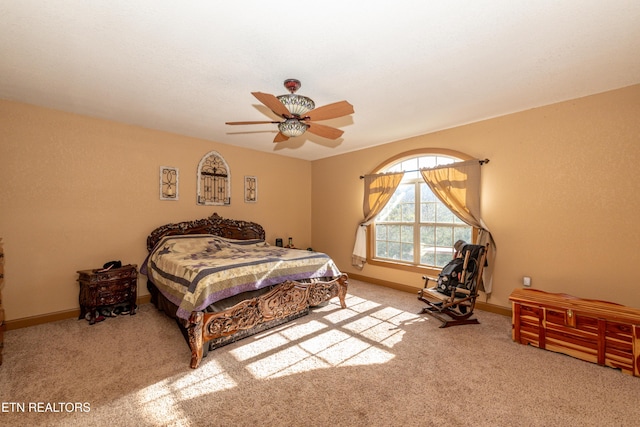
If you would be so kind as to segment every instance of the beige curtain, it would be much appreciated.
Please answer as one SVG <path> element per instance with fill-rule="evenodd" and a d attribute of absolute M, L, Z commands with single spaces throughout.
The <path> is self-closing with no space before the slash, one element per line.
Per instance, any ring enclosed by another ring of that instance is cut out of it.
<path fill-rule="evenodd" d="M 482 220 L 480 212 L 480 187 L 481 167 L 479 159 L 469 161 L 460 162 L 427 169 L 421 169 L 422 176 L 433 192 L 443 203 L 463 221 L 469 225 L 479 229 L 478 244 L 483 245 L 489 242 L 489 249 L 487 255 L 488 264 L 485 268 L 483 276 L 482 289 L 488 296 L 492 289 L 492 276 L 496 252 L 496 245 L 490 232 Z"/>
<path fill-rule="evenodd" d="M 356 239 L 352 256 L 352 265 L 359 269 L 363 268 L 366 261 L 367 238 L 366 228 L 386 205 L 396 190 L 404 175 L 404 171 L 395 173 L 377 174 L 364 176 L 364 196 L 363 207 L 364 219 L 359 225 L 356 231 Z"/>

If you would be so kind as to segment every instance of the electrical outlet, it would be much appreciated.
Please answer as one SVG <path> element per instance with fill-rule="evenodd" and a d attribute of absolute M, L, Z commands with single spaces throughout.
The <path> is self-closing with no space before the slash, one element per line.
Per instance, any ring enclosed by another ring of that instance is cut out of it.
<path fill-rule="evenodd" d="M 527 276 L 524 276 L 523 279 L 523 286 L 526 287 L 531 287 L 531 277 Z"/>

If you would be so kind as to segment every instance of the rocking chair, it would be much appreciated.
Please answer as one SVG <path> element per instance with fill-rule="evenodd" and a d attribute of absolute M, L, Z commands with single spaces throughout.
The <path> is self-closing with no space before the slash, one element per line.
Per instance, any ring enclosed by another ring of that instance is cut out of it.
<path fill-rule="evenodd" d="M 441 321 L 441 328 L 458 325 L 480 323 L 477 319 L 472 317 L 478 292 L 479 285 L 482 280 L 482 275 L 485 265 L 488 246 L 467 244 L 463 244 L 451 263 L 446 266 L 437 278 L 433 277 L 423 276 L 425 283 L 424 288 L 418 292 L 418 299 L 428 304 L 421 312 L 429 315 Z"/>

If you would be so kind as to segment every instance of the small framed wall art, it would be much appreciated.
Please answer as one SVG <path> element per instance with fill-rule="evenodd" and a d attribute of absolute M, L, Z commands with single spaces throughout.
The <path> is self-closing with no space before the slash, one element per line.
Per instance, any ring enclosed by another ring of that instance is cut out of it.
<path fill-rule="evenodd" d="M 161 166 L 160 169 L 160 200 L 178 200 L 179 196 L 179 173 L 178 169 L 173 167 Z"/>
<path fill-rule="evenodd" d="M 244 198 L 245 202 L 249 203 L 253 203 L 257 202 L 258 191 L 257 182 L 257 176 L 244 176 L 244 194 L 245 194 Z"/>

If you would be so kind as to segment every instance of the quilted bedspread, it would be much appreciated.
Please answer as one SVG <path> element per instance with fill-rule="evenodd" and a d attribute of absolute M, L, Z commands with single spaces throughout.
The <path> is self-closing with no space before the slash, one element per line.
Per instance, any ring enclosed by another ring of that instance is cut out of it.
<path fill-rule="evenodd" d="M 177 316 L 187 320 L 192 311 L 200 311 L 216 301 L 248 291 L 254 290 L 288 281 L 327 277 L 336 277 L 341 274 L 331 258 L 324 253 L 270 246 L 261 240 L 233 240 L 211 235 L 182 235 L 163 237 L 146 260 L 146 274 L 161 292 L 171 301 L 178 306 Z"/>

